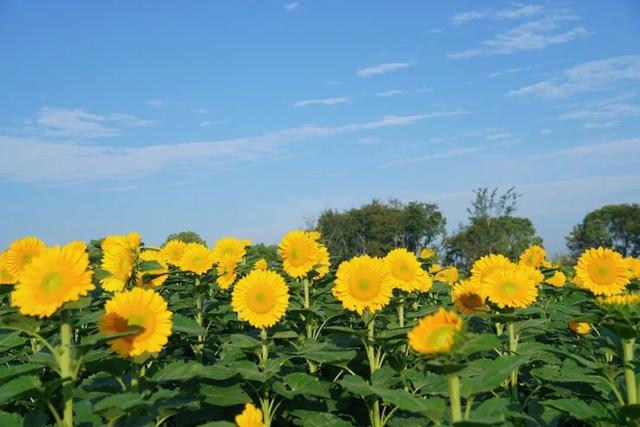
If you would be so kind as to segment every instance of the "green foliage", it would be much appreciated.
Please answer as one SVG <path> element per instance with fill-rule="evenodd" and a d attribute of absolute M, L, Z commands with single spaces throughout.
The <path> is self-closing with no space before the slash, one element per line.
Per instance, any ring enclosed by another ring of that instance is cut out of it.
<path fill-rule="evenodd" d="M 201 244 L 206 245 L 206 241 L 197 233 L 192 231 L 184 231 L 176 233 L 171 234 L 165 239 L 165 244 L 172 240 L 177 240 L 182 241 L 186 243 L 197 243 Z"/>
<path fill-rule="evenodd" d="M 601 246 L 610 248 L 619 252 L 624 256 L 640 257 L 640 204 L 620 204 L 618 205 L 607 205 L 588 213 L 580 223 L 575 225 L 570 235 L 566 237 L 567 245 L 573 258 L 577 259 L 585 249 Z"/>

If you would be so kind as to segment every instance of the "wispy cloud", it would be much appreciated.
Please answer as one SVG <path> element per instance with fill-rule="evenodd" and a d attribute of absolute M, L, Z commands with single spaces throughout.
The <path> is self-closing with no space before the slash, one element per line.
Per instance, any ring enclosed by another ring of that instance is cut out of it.
<path fill-rule="evenodd" d="M 493 38 L 482 41 L 480 47 L 450 54 L 448 56 L 455 59 L 461 59 L 479 56 L 488 56 L 510 54 L 523 51 L 541 50 L 550 45 L 563 44 L 575 39 L 588 33 L 586 29 L 580 26 L 571 28 L 566 28 L 567 23 L 575 21 L 580 18 L 566 10 L 557 11 L 537 20 L 524 23 L 506 31 L 496 34 Z"/>
<path fill-rule="evenodd" d="M 543 81 L 508 92 L 507 96 L 534 96 L 550 98 L 565 97 L 579 93 L 605 89 L 620 81 L 633 81 L 640 80 L 640 54 L 633 54 L 582 63 L 563 71 L 561 76 Z"/>
<path fill-rule="evenodd" d="M 383 141 L 379 138 L 373 137 L 365 137 L 357 139 L 355 143 L 359 145 L 376 145 L 382 142 Z"/>
<path fill-rule="evenodd" d="M 493 145 L 488 145 L 484 146 L 479 146 L 463 148 L 454 148 L 439 152 L 423 156 L 417 156 L 395 160 L 382 164 L 381 167 L 401 166 L 409 164 L 420 163 L 431 160 L 440 159 L 444 159 L 463 156 L 490 149 L 496 147 Z"/>
<path fill-rule="evenodd" d="M 169 105 L 169 101 L 162 99 L 158 98 L 154 98 L 147 101 L 147 105 L 148 105 L 155 108 L 161 108 Z"/>
<path fill-rule="evenodd" d="M 451 19 L 452 23 L 455 25 L 460 25 L 472 21 L 486 19 L 495 19 L 499 20 L 510 19 L 516 19 L 529 17 L 541 13 L 544 8 L 542 5 L 520 5 L 519 7 L 512 9 L 504 9 L 498 10 L 488 9 L 463 12 L 455 14 Z"/>
<path fill-rule="evenodd" d="M 391 97 L 406 94 L 410 92 L 403 90 L 387 90 L 389 91 L 385 91 L 376 93 L 376 96 L 381 97 Z"/>
<path fill-rule="evenodd" d="M 306 125 L 278 130 L 258 136 L 233 139 L 145 146 L 141 147 L 127 147 L 112 145 L 84 144 L 75 140 L 52 140 L 44 136 L 32 137 L 0 136 L 0 178 L 17 181 L 32 182 L 50 182 L 71 183 L 126 179 L 148 176 L 168 167 L 182 167 L 191 169 L 199 167 L 211 167 L 224 162 L 251 161 L 282 158 L 285 147 L 290 143 L 361 131 L 368 131 L 387 127 L 406 126 L 423 120 L 462 115 L 467 112 L 458 110 L 435 112 L 404 116 L 388 115 L 374 121 L 353 123 L 335 126 Z"/>
<path fill-rule="evenodd" d="M 229 120 L 221 120 L 215 121 L 207 120 L 199 123 L 199 127 L 203 128 L 207 128 L 213 126 L 219 125 L 220 124 L 225 123 Z"/>
<path fill-rule="evenodd" d="M 314 99 L 304 100 L 298 101 L 293 104 L 293 106 L 298 107 L 303 107 L 311 105 L 332 105 L 345 103 L 349 102 L 348 97 L 334 97 L 332 98 Z"/>
<path fill-rule="evenodd" d="M 613 121 L 597 122 L 588 122 L 583 125 L 584 130 L 585 129 L 594 129 L 609 128 L 613 127 L 617 125 L 622 122 L 615 120 L 611 120 Z"/>
<path fill-rule="evenodd" d="M 597 144 L 593 144 L 577 145 L 567 148 L 554 151 L 531 157 L 535 159 L 554 157 L 570 157 L 591 156 L 596 155 L 601 156 L 627 154 L 640 154 L 640 137 L 633 138 L 625 139 L 615 141 Z"/>
<path fill-rule="evenodd" d="M 596 120 L 617 119 L 640 116 L 640 106 L 631 104 L 627 101 L 633 100 L 636 96 L 634 92 L 628 92 L 614 96 L 586 103 L 575 105 L 567 112 L 558 117 L 559 120 Z"/>
<path fill-rule="evenodd" d="M 500 71 L 491 73 L 486 76 L 486 78 L 493 78 L 509 74 L 518 73 L 526 71 L 529 71 L 540 67 L 542 65 L 539 64 L 535 65 L 526 67 L 510 68 Z"/>
<path fill-rule="evenodd" d="M 39 110 L 35 119 L 26 120 L 27 126 L 24 130 L 30 133 L 38 133 L 53 137 L 57 137 L 81 139 L 92 139 L 112 137 L 119 135 L 121 127 L 147 127 L 153 125 L 153 121 L 142 119 L 130 114 L 114 113 L 102 115 L 90 113 L 80 109 L 70 109 L 50 107 L 44 107 Z"/>
<path fill-rule="evenodd" d="M 292 12 L 296 10 L 300 7 L 300 3 L 298 2 L 293 2 L 285 5 L 284 7 L 287 12 Z"/>
<path fill-rule="evenodd" d="M 383 74 L 396 71 L 410 67 L 413 63 L 403 62 L 397 62 L 393 63 L 386 63 L 380 64 L 373 66 L 360 69 L 356 71 L 357 76 L 368 77 Z"/>

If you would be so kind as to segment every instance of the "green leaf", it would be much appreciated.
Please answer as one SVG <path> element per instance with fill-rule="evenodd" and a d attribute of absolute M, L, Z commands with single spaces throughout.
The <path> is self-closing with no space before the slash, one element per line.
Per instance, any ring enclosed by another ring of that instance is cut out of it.
<path fill-rule="evenodd" d="M 357 353 L 355 350 L 342 350 L 331 344 L 327 343 L 321 343 L 311 340 L 306 340 L 302 347 L 298 351 L 297 355 L 318 363 L 335 363 L 349 361 L 356 357 Z"/>
<path fill-rule="evenodd" d="M 200 385 L 200 394 L 204 396 L 206 402 L 212 405 L 225 407 L 226 406 L 233 406 L 243 404 L 252 401 L 251 397 L 241 388 L 240 384 L 235 384 L 228 387 L 223 387 L 205 384 Z"/>
<path fill-rule="evenodd" d="M 114 408 L 126 411 L 127 410 L 144 404 L 145 402 L 140 394 L 127 392 L 119 394 L 111 395 L 101 400 L 94 405 L 94 410 L 97 412 L 102 412 L 109 409 Z"/>
<path fill-rule="evenodd" d="M 5 411 L 0 411 L 0 425 L 5 427 L 22 426 L 24 422 L 22 417 L 18 414 L 3 412 Z"/>
<path fill-rule="evenodd" d="M 147 260 L 139 262 L 138 267 L 139 271 L 143 272 L 148 271 L 156 271 L 161 270 L 164 268 L 163 267 L 158 261 L 154 260 Z"/>
<path fill-rule="evenodd" d="M 302 422 L 302 426 L 309 427 L 352 427 L 353 425 L 349 422 L 342 419 L 337 416 L 330 413 L 323 412 L 305 411 L 300 410 L 295 412 L 295 415 L 299 416 Z"/>
<path fill-rule="evenodd" d="M 541 401 L 543 405 L 551 407 L 568 414 L 572 417 L 578 420 L 589 420 L 597 417 L 598 414 L 593 410 L 591 406 L 584 402 L 583 400 L 573 398 L 571 399 L 560 399 Z"/>
<path fill-rule="evenodd" d="M 293 373 L 284 377 L 282 383 L 278 383 L 274 384 L 274 391 L 290 399 L 298 395 L 303 395 L 320 397 L 329 399 L 331 396 L 329 391 L 330 387 L 330 384 L 320 380 L 317 378 L 304 373 Z"/>
<path fill-rule="evenodd" d="M 493 334 L 471 334 L 469 333 L 464 335 L 462 342 L 460 342 L 459 346 L 456 350 L 460 353 L 466 355 L 471 355 L 477 353 L 489 351 L 501 346 L 500 340 Z"/>
<path fill-rule="evenodd" d="M 77 310 L 86 308 L 90 306 L 91 304 L 92 298 L 89 296 L 84 296 L 75 301 L 69 302 L 63 305 L 64 306 L 60 309 L 63 310 Z"/>
<path fill-rule="evenodd" d="M 229 336 L 225 344 L 232 348 L 237 348 L 250 349 L 259 347 L 261 345 L 260 341 L 247 335 L 239 334 L 234 334 Z"/>
<path fill-rule="evenodd" d="M 371 387 L 372 391 L 386 402 L 393 404 L 404 410 L 420 414 L 427 417 L 433 421 L 438 422 L 444 414 L 446 405 L 444 400 L 438 397 L 427 399 L 416 396 L 404 390 L 394 390 L 378 387 Z"/>
<path fill-rule="evenodd" d="M 0 382 L 5 382 L 15 377 L 34 372 L 43 370 L 43 365 L 37 364 L 24 364 L 20 365 L 12 366 L 0 368 Z"/>
<path fill-rule="evenodd" d="M 271 337 L 271 338 L 276 339 L 295 339 L 299 338 L 299 334 L 297 332 L 293 331 L 278 331 L 280 332 L 275 332 Z"/>
<path fill-rule="evenodd" d="M 512 372 L 526 361 L 527 357 L 523 355 L 506 355 L 493 360 L 489 359 L 478 359 L 470 363 L 465 370 L 461 371 L 461 395 L 466 398 L 479 393 L 492 391 L 500 386 L 502 382 L 508 378 Z"/>
<path fill-rule="evenodd" d="M 4 405 L 27 393 L 34 391 L 41 391 L 42 385 L 39 379 L 33 376 L 21 376 L 0 386 L 0 404 Z"/>
<path fill-rule="evenodd" d="M 205 329 L 199 325 L 194 319 L 189 318 L 175 312 L 172 317 L 173 323 L 173 332 L 181 332 L 191 336 L 201 336 L 205 334 Z"/>
<path fill-rule="evenodd" d="M 42 322 L 32 317 L 23 316 L 18 313 L 11 313 L 4 315 L 0 318 L 0 329 L 10 329 L 31 332 L 37 332 Z"/>
<path fill-rule="evenodd" d="M 369 385 L 365 381 L 362 377 L 355 375 L 350 375 L 345 377 L 339 381 L 340 385 L 348 392 L 355 395 L 366 397 L 374 394 Z"/>
<path fill-rule="evenodd" d="M 207 372 L 210 367 L 206 367 L 199 363 L 192 361 L 176 361 L 165 366 L 154 374 L 150 379 L 151 381 L 158 382 L 181 381 L 186 381 L 196 377 L 206 377 L 208 372 Z"/>

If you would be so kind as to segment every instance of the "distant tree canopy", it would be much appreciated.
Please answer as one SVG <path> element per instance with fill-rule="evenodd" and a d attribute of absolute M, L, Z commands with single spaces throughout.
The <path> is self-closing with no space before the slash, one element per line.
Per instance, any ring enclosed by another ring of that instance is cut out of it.
<path fill-rule="evenodd" d="M 493 253 L 500 253 L 512 259 L 517 259 L 523 250 L 533 244 L 542 244 L 542 239 L 536 235 L 536 231 L 529 218 L 516 217 L 511 215 L 516 211 L 518 195 L 512 188 L 499 196 L 497 189 L 482 188 L 474 190 L 475 198 L 467 210 L 469 223 L 465 225 L 461 225 L 457 232 L 446 239 L 445 244 L 446 262 L 468 270 L 473 262 L 482 256 Z"/>
<path fill-rule="evenodd" d="M 171 234 L 165 239 L 165 244 L 171 240 L 177 240 L 182 241 L 186 243 L 198 243 L 206 245 L 206 241 L 197 233 L 192 231 L 183 231 L 177 233 Z"/>
<path fill-rule="evenodd" d="M 383 256 L 390 250 L 397 247 L 405 247 L 409 250 L 414 252 L 425 246 L 432 245 L 438 237 L 444 236 L 446 220 L 435 204 L 423 203 L 415 201 L 405 204 L 397 200 L 391 200 L 385 203 L 374 199 L 371 203 L 342 212 L 335 210 L 327 210 L 321 213 L 314 227 L 321 233 L 322 238 L 335 262 L 366 253 L 375 256 Z"/>
<path fill-rule="evenodd" d="M 640 257 L 640 204 L 619 204 L 617 205 L 606 205 L 587 214 L 581 223 L 575 225 L 570 235 L 566 237 L 567 245 L 574 259 L 578 258 L 585 249 L 601 246 L 612 248 L 625 256 Z"/>
<path fill-rule="evenodd" d="M 269 262 L 274 262 L 278 261 L 278 245 L 267 245 L 263 243 L 258 243 L 251 246 L 247 249 L 247 259 L 254 259 L 256 260 L 262 258 Z"/>

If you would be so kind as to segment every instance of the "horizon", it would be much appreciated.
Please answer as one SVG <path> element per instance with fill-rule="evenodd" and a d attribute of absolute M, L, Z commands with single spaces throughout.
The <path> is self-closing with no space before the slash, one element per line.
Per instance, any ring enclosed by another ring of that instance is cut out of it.
<path fill-rule="evenodd" d="M 272 244 L 325 209 L 354 209 L 374 199 L 436 203 L 447 220 L 449 234 L 465 221 L 474 188 L 514 188 L 521 195 L 515 215 L 530 218 L 550 255 L 566 252 L 565 237 L 588 212 L 607 204 L 636 203 L 640 200 L 640 105 L 638 92 L 640 79 L 640 4 L 633 1 L 612 2 L 584 1 L 405 3 L 401 7 L 369 2 L 266 1 L 178 4 L 164 2 L 108 3 L 7 1 L 0 4 L 0 48 L 6 58 L 0 71 L 0 196 L 4 201 L 0 248 L 25 235 L 36 235 L 50 245 L 136 231 L 150 244 L 159 245 L 171 233 L 187 230 L 199 233 L 209 244 L 226 235 Z"/>

